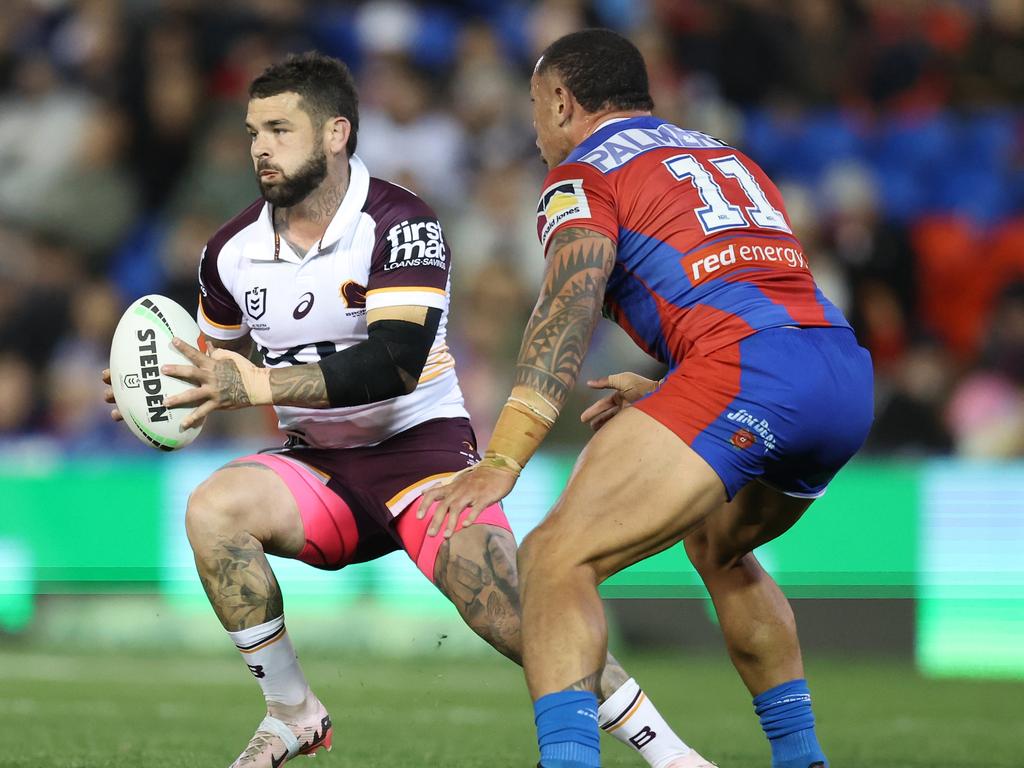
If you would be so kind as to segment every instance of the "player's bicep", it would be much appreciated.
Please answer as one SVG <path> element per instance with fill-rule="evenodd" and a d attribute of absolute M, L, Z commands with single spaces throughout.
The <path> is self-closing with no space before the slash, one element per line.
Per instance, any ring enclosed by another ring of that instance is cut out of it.
<path fill-rule="evenodd" d="M 598 282 L 586 282 L 584 286 L 592 292 L 598 290 L 603 299 L 604 288 L 615 264 L 617 249 L 616 243 L 604 233 L 588 227 L 577 226 L 559 230 L 548 244 L 543 292 L 562 291 L 570 284 L 575 288 L 582 287 L 575 282 L 578 277 L 585 275 Z"/>
<path fill-rule="evenodd" d="M 529 387 L 539 392 L 560 408 L 577 378 L 595 326 L 601 314 L 607 282 L 615 263 L 617 246 L 607 235 L 582 227 L 569 227 L 556 233 L 550 243 L 544 280 L 539 299 L 525 331 L 515 374 L 516 384 Z"/>

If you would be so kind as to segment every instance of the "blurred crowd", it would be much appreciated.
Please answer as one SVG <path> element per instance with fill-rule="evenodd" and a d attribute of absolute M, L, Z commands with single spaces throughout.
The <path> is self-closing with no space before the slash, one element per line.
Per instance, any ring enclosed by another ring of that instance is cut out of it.
<path fill-rule="evenodd" d="M 258 196 L 243 121 L 247 85 L 266 65 L 289 52 L 315 48 L 344 59 L 356 74 L 361 98 L 359 153 L 374 174 L 415 189 L 439 213 L 454 254 L 450 343 L 471 412 L 484 438 L 507 392 L 522 329 L 536 296 L 543 265 L 535 228 L 536 198 L 545 170 L 533 146 L 527 80 L 540 50 L 564 33 L 587 26 L 611 26 L 631 36 L 648 62 L 657 115 L 734 143 L 758 161 L 779 185 L 822 290 L 850 316 L 876 363 L 878 417 L 867 450 L 884 455 L 1024 456 L 1024 1 L 1008 0 L 469 0 L 450 2 L 277 0 L 5 0 L 0 20 L 0 446 L 46 445 L 80 455 L 111 449 L 147 450 L 109 417 L 99 380 L 113 328 L 127 303 L 146 292 L 162 292 L 194 310 L 198 256 L 215 229 Z M 623 369 L 659 374 L 618 329 L 603 322 L 582 378 Z M 276 441 L 272 415 L 255 411 L 212 418 L 205 440 Z M 579 387 L 552 439 L 577 446 L 585 435 L 575 416 L 594 396 Z"/>

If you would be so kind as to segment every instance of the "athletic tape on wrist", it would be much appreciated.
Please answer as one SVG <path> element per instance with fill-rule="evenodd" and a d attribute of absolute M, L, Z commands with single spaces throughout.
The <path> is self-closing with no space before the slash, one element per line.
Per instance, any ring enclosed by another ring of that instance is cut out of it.
<path fill-rule="evenodd" d="M 511 457 L 490 451 L 487 451 L 479 464 L 503 471 L 511 472 L 517 477 L 521 474 L 523 467 L 520 463 Z"/>

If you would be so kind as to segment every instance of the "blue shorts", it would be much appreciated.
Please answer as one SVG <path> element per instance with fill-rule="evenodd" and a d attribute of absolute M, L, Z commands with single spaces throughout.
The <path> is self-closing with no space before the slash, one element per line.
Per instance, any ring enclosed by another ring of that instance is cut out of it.
<path fill-rule="evenodd" d="M 671 371 L 661 386 L 635 406 L 668 427 L 705 459 L 721 478 L 730 499 L 753 478 L 789 495 L 810 498 L 821 496 L 832 478 L 863 444 L 873 419 L 873 371 L 869 353 L 859 345 L 850 329 L 833 327 L 795 328 L 766 329 L 706 355 L 689 357 Z"/>

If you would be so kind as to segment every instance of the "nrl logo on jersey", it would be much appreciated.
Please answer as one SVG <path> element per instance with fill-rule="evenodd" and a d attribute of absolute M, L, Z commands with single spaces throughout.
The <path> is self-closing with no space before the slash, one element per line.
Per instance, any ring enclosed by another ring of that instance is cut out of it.
<path fill-rule="evenodd" d="M 269 330 L 269 325 L 265 322 L 256 322 L 266 314 L 267 305 L 267 289 L 263 287 L 254 287 L 245 293 L 245 310 L 251 319 L 248 324 L 250 329 L 255 330 Z"/>
<path fill-rule="evenodd" d="M 440 223 L 434 218 L 419 218 L 405 221 L 391 227 L 385 236 L 390 247 L 390 258 L 384 268 L 385 272 L 404 267 L 417 266 L 432 266 L 445 269 L 445 244 Z"/>
<path fill-rule="evenodd" d="M 550 234 L 558 225 L 567 220 L 583 218 L 589 218 L 591 214 L 582 179 L 572 179 L 557 182 L 544 190 L 541 195 L 537 210 L 541 244 L 545 245 Z"/>

